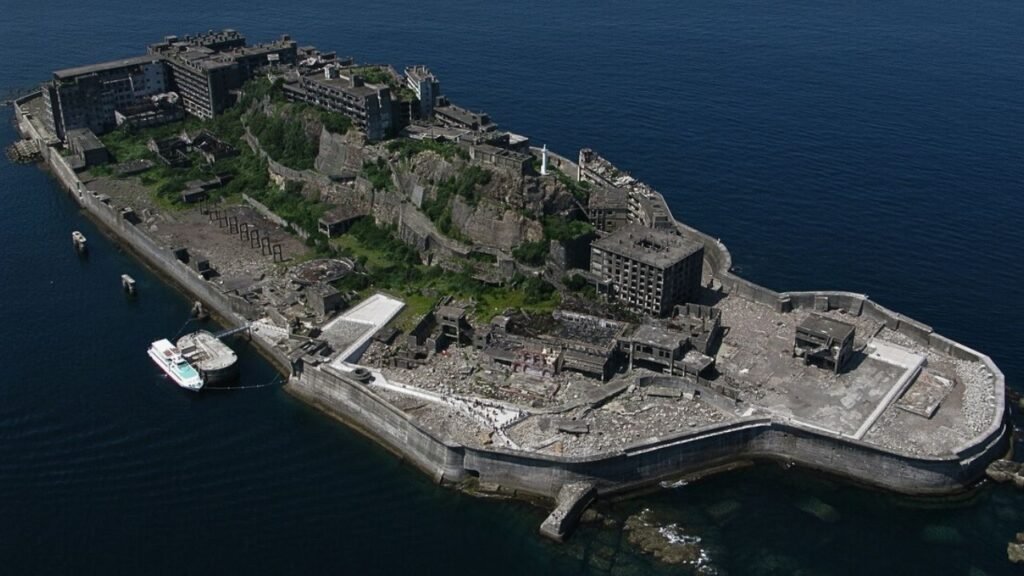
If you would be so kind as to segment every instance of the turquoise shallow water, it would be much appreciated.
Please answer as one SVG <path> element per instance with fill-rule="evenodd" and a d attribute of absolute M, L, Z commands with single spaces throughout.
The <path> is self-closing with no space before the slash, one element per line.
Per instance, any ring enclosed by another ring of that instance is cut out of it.
<path fill-rule="evenodd" d="M 0 24 L 4 68 L 0 92 L 36 83 L 56 68 L 129 55 L 165 35 L 231 25 L 257 40 L 288 32 L 300 40 L 367 61 L 431 65 L 449 96 L 564 154 L 591 146 L 664 192 L 678 217 L 725 240 L 742 275 L 776 289 L 844 289 L 862 292 L 992 356 L 1018 391 L 1023 373 L 1017 334 L 1022 323 L 1024 180 L 1024 6 L 1001 0 L 872 3 L 712 0 L 605 5 L 580 2 L 443 3 L 390 0 L 369 5 L 318 1 L 283 6 L 268 2 L 177 3 L 59 2 L 6 6 Z M 535 535 L 544 513 L 522 504 L 473 499 L 440 489 L 366 440 L 288 397 L 277 388 L 193 395 L 163 381 L 144 353 L 150 341 L 179 331 L 189 303 L 104 239 L 40 169 L 2 163 L 0 167 L 0 304 L 6 326 L 0 344 L 0 567 L 12 574 L 151 573 L 464 573 L 645 573 L 664 569 L 631 552 L 618 530 L 586 527 L 566 546 L 547 544 Z M 988 486 L 958 501 L 906 499 L 855 487 L 797 470 L 762 465 L 609 507 L 619 517 L 645 506 L 703 539 L 714 565 L 731 574 L 1019 574 L 1005 559 L 1005 543 L 1024 528 L 1024 493 Z M 274 373 L 257 355 L 240 349 L 244 384 L 269 383 Z M 73 228 L 86 232 L 92 249 L 87 260 L 74 256 L 68 236 Z M 141 297 L 127 301 L 118 286 L 122 272 L 137 278 Z M 4 141 L 15 137 L 6 121 L 0 129 Z"/>

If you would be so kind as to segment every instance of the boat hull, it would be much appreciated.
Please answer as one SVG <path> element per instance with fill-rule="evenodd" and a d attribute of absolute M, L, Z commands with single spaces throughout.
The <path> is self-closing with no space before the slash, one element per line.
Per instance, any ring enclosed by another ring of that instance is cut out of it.
<path fill-rule="evenodd" d="M 180 378 L 167 364 L 163 362 L 162 358 L 151 348 L 147 352 L 150 357 L 153 361 L 161 370 L 167 376 L 180 387 L 195 392 L 200 391 L 203 387 L 204 383 L 202 379 L 198 379 L 198 381 L 186 381 Z"/>

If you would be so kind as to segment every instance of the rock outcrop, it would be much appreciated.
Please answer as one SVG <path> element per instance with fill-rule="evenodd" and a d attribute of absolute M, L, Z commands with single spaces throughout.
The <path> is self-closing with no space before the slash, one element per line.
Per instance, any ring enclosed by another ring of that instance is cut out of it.
<path fill-rule="evenodd" d="M 986 468 L 986 473 L 989 478 L 998 483 L 1005 483 L 1012 482 L 1017 488 L 1024 488 L 1024 464 L 1003 459 L 992 463 Z"/>
<path fill-rule="evenodd" d="M 358 132 L 351 131 L 345 134 L 334 134 L 322 128 L 319 139 L 319 151 L 314 164 L 315 169 L 329 178 L 347 178 L 358 174 L 361 170 L 365 155 L 362 136 Z"/>
<path fill-rule="evenodd" d="M 1024 532 L 1019 532 L 1016 536 L 1016 541 L 1008 544 L 1007 553 L 1009 561 L 1015 563 L 1024 563 Z"/>
<path fill-rule="evenodd" d="M 676 524 L 660 525 L 655 519 L 652 510 L 645 509 L 639 513 L 631 516 L 625 521 L 624 527 L 629 543 L 667 564 L 687 564 L 695 566 L 700 566 L 706 564 L 707 560 L 706 556 L 700 545 L 701 539 L 696 536 L 685 534 Z"/>

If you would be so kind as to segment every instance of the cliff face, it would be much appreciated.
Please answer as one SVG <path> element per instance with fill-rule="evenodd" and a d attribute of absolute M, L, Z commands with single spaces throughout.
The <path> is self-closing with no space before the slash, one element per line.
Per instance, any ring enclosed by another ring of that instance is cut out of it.
<path fill-rule="evenodd" d="M 319 151 L 314 163 L 315 170 L 331 178 L 341 178 L 358 174 L 366 157 L 364 150 L 363 139 L 360 134 L 353 132 L 342 134 L 334 134 L 322 128 L 319 138 Z"/>
<path fill-rule="evenodd" d="M 458 153 L 443 154 L 433 150 L 426 150 L 407 156 L 391 151 L 386 144 L 367 144 L 356 134 L 337 135 L 325 131 L 320 134 L 320 147 L 315 170 L 331 178 L 349 178 L 362 173 L 364 163 L 383 160 L 391 173 L 390 187 L 373 191 L 375 204 L 396 206 L 406 202 L 420 210 L 440 202 L 445 203 L 450 225 L 448 234 L 474 246 L 507 253 L 521 243 L 541 240 L 543 236 L 542 218 L 546 215 L 564 213 L 575 208 L 574 199 L 564 185 L 556 179 L 516 174 L 494 166 L 475 163 Z M 486 176 L 474 185 L 459 187 L 456 183 L 476 168 L 486 171 Z M 427 225 L 435 235 L 444 236 L 435 223 Z M 387 211 L 389 215 L 397 216 L 398 211 Z"/>

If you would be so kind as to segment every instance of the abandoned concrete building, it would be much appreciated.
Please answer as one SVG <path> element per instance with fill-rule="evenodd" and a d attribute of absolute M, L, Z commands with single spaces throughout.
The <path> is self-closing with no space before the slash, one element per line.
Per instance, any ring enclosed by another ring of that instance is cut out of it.
<path fill-rule="evenodd" d="M 604 185 L 594 185 L 588 200 L 587 213 L 590 223 L 600 232 L 610 233 L 625 225 L 629 222 L 629 208 L 626 190 Z"/>
<path fill-rule="evenodd" d="M 323 68 L 322 72 L 298 76 L 297 82 L 286 82 L 283 88 L 285 95 L 289 100 L 304 102 L 347 116 L 372 141 L 378 141 L 393 133 L 396 128 L 392 114 L 393 106 L 390 86 L 367 83 L 355 68 L 346 68 L 336 65 L 328 65 Z"/>
<path fill-rule="evenodd" d="M 309 304 L 314 313 L 319 317 L 325 317 L 344 306 L 345 302 L 343 295 L 336 289 L 328 284 L 321 284 L 308 287 L 306 297 Z"/>
<path fill-rule="evenodd" d="M 452 104 L 445 99 L 441 99 L 434 107 L 434 116 L 437 121 L 445 126 L 483 132 L 489 132 L 497 129 L 497 124 L 493 123 L 486 113 L 473 112 L 467 109 Z"/>
<path fill-rule="evenodd" d="M 184 118 L 184 112 L 179 95 L 174 91 L 149 97 L 134 105 L 129 105 L 114 110 L 115 123 L 119 127 L 126 126 L 133 129 L 139 129 L 161 125 L 180 120 Z"/>
<path fill-rule="evenodd" d="M 244 83 L 269 66 L 295 64 L 297 57 L 297 44 L 286 35 L 273 42 L 247 46 L 245 37 L 235 30 L 227 29 L 220 31 L 180 37 L 168 36 L 161 42 L 148 46 L 149 54 L 162 58 L 168 67 L 171 87 L 181 96 L 186 112 L 199 118 L 208 119 L 220 114 L 234 103 L 238 91 Z"/>
<path fill-rule="evenodd" d="M 69 149 L 81 162 L 83 166 L 89 167 L 104 164 L 110 161 L 110 155 L 107 149 L 92 130 L 86 129 L 76 129 L 68 131 L 68 141 Z"/>
<path fill-rule="evenodd" d="M 465 307 L 450 305 L 444 305 L 437 308 L 435 315 L 436 321 L 440 327 L 441 335 L 458 346 L 466 341 L 473 342 L 473 330 L 467 320 L 467 311 Z"/>
<path fill-rule="evenodd" d="M 590 270 L 599 280 L 599 291 L 622 303 L 635 312 L 660 317 L 666 316 L 675 305 L 695 301 L 699 294 L 703 263 L 703 245 L 669 232 L 632 224 L 592 243 Z"/>
<path fill-rule="evenodd" d="M 162 58 L 150 55 L 130 58 L 55 71 L 52 80 L 44 84 L 42 88 L 45 112 L 44 123 L 49 130 L 61 140 L 65 140 L 67 132 L 77 129 L 88 129 L 97 134 L 102 134 L 117 127 L 115 112 L 143 103 L 151 96 L 167 92 L 170 80 Z"/>
<path fill-rule="evenodd" d="M 793 351 L 793 355 L 804 359 L 805 364 L 814 364 L 830 369 L 836 374 L 840 373 L 844 365 L 852 354 L 855 335 L 855 329 L 853 325 L 816 314 L 812 314 L 797 326 Z"/>
<path fill-rule="evenodd" d="M 341 235 L 348 231 L 357 221 L 366 215 L 366 211 L 357 208 L 353 206 L 344 206 L 331 209 L 318 219 L 318 230 L 329 238 L 333 238 Z"/>
<path fill-rule="evenodd" d="M 532 160 L 532 156 L 528 154 L 488 144 L 470 145 L 469 150 L 470 158 L 482 164 L 488 164 L 509 170 L 520 175 L 527 173 L 531 165 Z"/>
<path fill-rule="evenodd" d="M 707 355 L 714 356 L 721 341 L 723 332 L 721 324 L 722 310 L 709 306 L 691 303 L 681 305 L 676 305 L 668 326 L 685 334 L 691 347 L 701 353 Z"/>
<path fill-rule="evenodd" d="M 418 117 L 422 119 L 428 119 L 433 117 L 435 101 L 441 96 L 440 82 L 426 66 L 412 66 L 405 69 L 407 87 L 412 90 L 419 102 L 418 111 Z"/>

